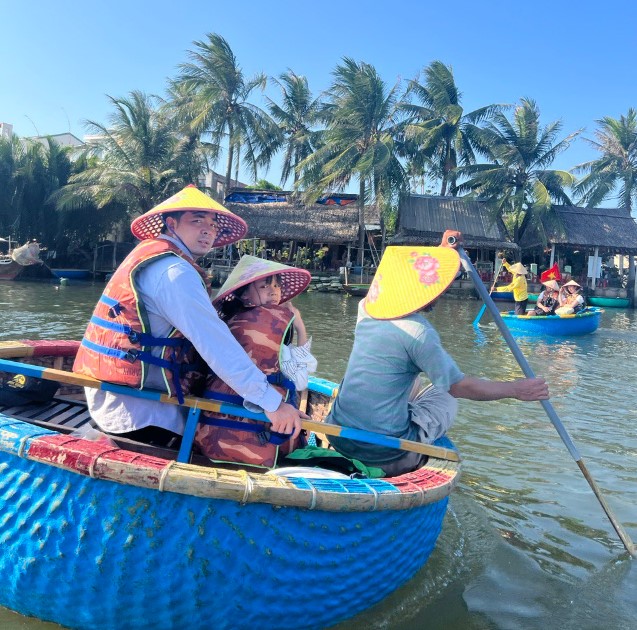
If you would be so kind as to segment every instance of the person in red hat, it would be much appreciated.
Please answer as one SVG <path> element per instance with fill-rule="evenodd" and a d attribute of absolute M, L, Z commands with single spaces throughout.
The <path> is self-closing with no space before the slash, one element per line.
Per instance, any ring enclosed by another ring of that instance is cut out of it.
<path fill-rule="evenodd" d="M 272 431 L 298 436 L 305 414 L 285 402 L 250 359 L 219 317 L 211 302 L 206 274 L 195 261 L 215 247 L 236 242 L 247 233 L 247 225 L 243 220 L 193 186 L 189 186 L 131 222 L 131 232 L 141 241 L 119 266 L 106 286 L 88 325 L 73 367 L 74 372 L 102 380 L 135 388 L 150 388 L 174 395 L 182 402 L 185 395 L 203 392 L 204 381 L 200 359 L 246 400 L 262 409 L 272 424 Z M 96 423 L 106 433 L 163 446 L 176 445 L 185 427 L 186 408 L 111 392 L 86 388 L 89 411 Z"/>

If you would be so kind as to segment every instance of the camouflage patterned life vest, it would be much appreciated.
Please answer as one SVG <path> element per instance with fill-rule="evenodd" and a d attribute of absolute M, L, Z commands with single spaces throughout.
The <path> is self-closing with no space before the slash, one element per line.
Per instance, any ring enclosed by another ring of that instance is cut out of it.
<path fill-rule="evenodd" d="M 158 365 L 161 370 L 166 392 L 176 396 L 183 402 L 183 396 L 192 391 L 194 383 L 203 378 L 198 368 L 199 358 L 189 341 L 175 328 L 164 338 L 154 337 L 150 328 L 146 307 L 140 299 L 137 278 L 138 273 L 151 262 L 167 256 L 177 256 L 189 262 L 201 276 L 203 284 L 208 293 L 209 287 L 204 272 L 173 243 L 163 238 L 143 240 L 125 259 L 112 276 L 94 310 L 75 360 L 73 371 L 79 374 L 87 375 L 100 380 L 136 388 L 143 388 L 147 380 L 150 364 Z M 150 352 L 155 345 L 164 347 L 161 357 L 155 357 Z"/>
<path fill-rule="evenodd" d="M 204 455 L 214 461 L 235 462 L 273 468 L 279 453 L 286 454 L 304 445 L 302 436 L 291 440 L 267 431 L 264 423 L 247 419 L 240 419 L 210 412 L 204 412 L 197 428 L 195 441 Z M 249 356 L 287 400 L 294 385 L 282 378 L 279 361 L 281 346 L 294 317 L 290 310 L 284 307 L 255 307 L 239 313 L 228 321 L 228 327 Z M 208 379 L 204 396 L 239 403 L 243 402 L 230 387 L 218 377 L 213 376 Z M 291 398 L 291 404 L 297 402 Z"/>

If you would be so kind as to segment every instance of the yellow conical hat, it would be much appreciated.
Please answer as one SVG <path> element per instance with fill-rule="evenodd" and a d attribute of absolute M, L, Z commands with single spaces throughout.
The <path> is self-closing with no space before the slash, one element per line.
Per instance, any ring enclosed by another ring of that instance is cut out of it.
<path fill-rule="evenodd" d="M 445 247 L 389 246 L 385 251 L 364 302 L 365 311 L 374 319 L 388 319 L 399 318 L 418 311 L 441 295 L 455 279 L 460 266 L 460 259 L 456 249 Z"/>
<path fill-rule="evenodd" d="M 248 227 L 245 221 L 202 192 L 193 185 L 189 185 L 177 193 L 131 222 L 131 230 L 134 236 L 140 240 L 155 238 L 161 233 L 164 223 L 163 214 L 180 211 L 203 212 L 215 213 L 218 226 L 218 232 L 212 247 L 217 247 L 235 242 L 244 237 L 247 232 Z"/>

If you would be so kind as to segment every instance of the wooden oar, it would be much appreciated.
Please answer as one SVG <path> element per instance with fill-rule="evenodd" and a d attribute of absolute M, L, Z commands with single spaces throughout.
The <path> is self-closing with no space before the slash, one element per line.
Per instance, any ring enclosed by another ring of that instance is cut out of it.
<path fill-rule="evenodd" d="M 620 539 L 631 556 L 637 557 L 637 549 L 625 530 L 616 517 L 609 506 L 596 483 L 590 474 L 570 436 L 549 400 L 540 400 L 542 405 L 550 420 L 589 484 Z M 499 311 L 488 293 L 477 272 L 463 248 L 459 244 L 457 250 L 463 262 L 465 268 L 471 276 L 477 290 L 493 318 L 510 349 L 527 378 L 535 378 L 534 373 L 502 318 Z M 455 238 L 450 236 L 450 244 L 455 244 Z"/>
<path fill-rule="evenodd" d="M 180 405 L 177 399 L 157 391 L 141 390 L 105 382 L 71 372 L 0 359 L 0 371 L 23 374 L 28 376 L 107 391 L 170 404 Z M 302 425 L 304 429 L 385 447 L 415 452 L 445 460 L 459 462 L 460 458 L 457 452 L 452 449 L 401 439 L 372 432 L 307 420 L 303 420 Z M 252 412 L 239 405 L 195 397 L 186 397 L 182 405 L 193 410 L 205 410 L 265 422 L 269 422 L 265 414 Z"/>
<path fill-rule="evenodd" d="M 498 258 L 500 265 L 494 273 L 494 279 L 491 287 L 489 292 L 489 296 L 494 291 L 498 278 L 503 266 L 503 259 Z M 483 303 L 476 317 L 473 322 L 473 326 L 476 327 L 479 325 L 479 322 L 484 313 L 486 309 L 486 303 Z"/>

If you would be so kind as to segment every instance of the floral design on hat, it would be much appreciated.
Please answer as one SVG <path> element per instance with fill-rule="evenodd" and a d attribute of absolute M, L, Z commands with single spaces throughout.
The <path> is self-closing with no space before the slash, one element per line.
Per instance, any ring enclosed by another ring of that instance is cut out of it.
<path fill-rule="evenodd" d="M 423 247 L 417 248 L 413 246 L 391 246 L 386 248 L 376 273 L 364 302 L 365 311 L 374 319 L 391 319 L 403 317 L 422 309 L 442 294 L 454 280 L 460 267 L 460 259 L 456 250 L 448 247 Z"/>

